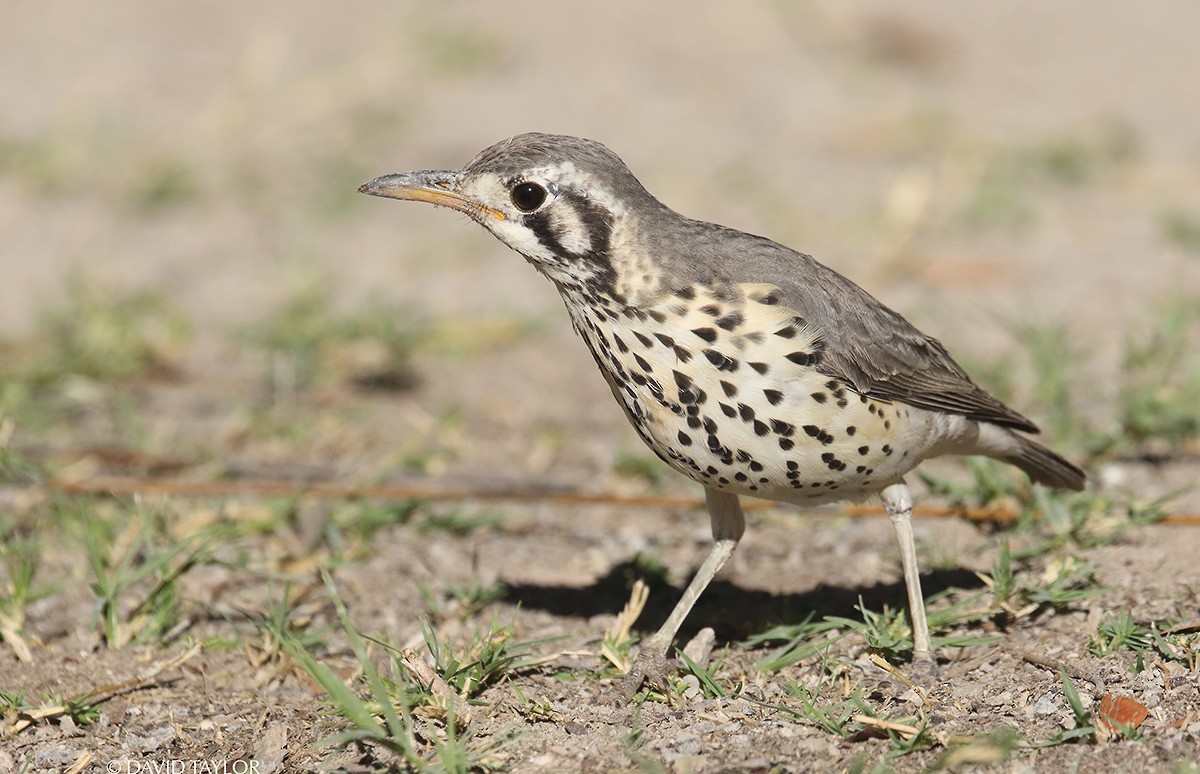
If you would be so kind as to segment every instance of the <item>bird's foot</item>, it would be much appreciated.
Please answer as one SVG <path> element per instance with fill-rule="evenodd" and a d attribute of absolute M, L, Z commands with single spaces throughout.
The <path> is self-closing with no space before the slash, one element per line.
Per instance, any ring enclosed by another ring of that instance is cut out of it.
<path fill-rule="evenodd" d="M 666 658 L 665 654 L 660 648 L 643 647 L 629 672 L 615 684 L 611 686 L 600 695 L 596 702 L 619 708 L 626 706 L 638 692 L 647 687 L 666 693 L 669 689 L 668 677 L 675 669 L 675 662 Z"/>

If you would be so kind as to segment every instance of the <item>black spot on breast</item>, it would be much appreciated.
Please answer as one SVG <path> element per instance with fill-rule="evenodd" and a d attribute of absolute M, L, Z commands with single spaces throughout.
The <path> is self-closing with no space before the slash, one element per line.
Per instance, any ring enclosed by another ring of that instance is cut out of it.
<path fill-rule="evenodd" d="M 661 324 L 665 322 L 667 318 L 665 314 L 658 310 L 652 309 L 647 312 L 648 316 L 656 322 Z"/>
<path fill-rule="evenodd" d="M 821 458 L 828 468 L 835 471 L 843 471 L 847 467 L 846 463 L 839 461 L 833 453 L 822 453 Z"/>
<path fill-rule="evenodd" d="M 847 426 L 846 431 L 847 435 L 851 437 L 855 435 L 857 430 L 855 426 Z"/>
<path fill-rule="evenodd" d="M 782 401 L 784 396 L 782 392 L 778 390 L 768 388 L 763 390 L 763 392 L 768 401 L 772 405 L 779 405 Z"/>
<path fill-rule="evenodd" d="M 695 290 L 693 286 L 687 286 L 675 290 L 674 294 L 678 297 L 683 299 L 690 300 L 695 297 Z"/>
<path fill-rule="evenodd" d="M 785 436 L 791 436 L 794 432 L 795 428 L 792 424 L 776 419 L 771 419 L 770 422 L 772 430 L 778 434 Z"/>
<path fill-rule="evenodd" d="M 645 386 L 648 380 L 641 372 L 633 371 L 629 374 L 629 378 L 636 384 L 640 386 Z"/>
<path fill-rule="evenodd" d="M 709 343 L 714 343 L 717 337 L 717 333 L 715 329 L 709 327 L 695 328 L 691 332 L 705 341 Z"/>
<path fill-rule="evenodd" d="M 731 418 L 735 417 L 736 413 L 735 409 L 727 404 L 723 403 L 718 404 L 723 413 L 727 416 Z"/>
<path fill-rule="evenodd" d="M 710 434 L 715 434 L 717 431 L 717 427 L 715 421 L 710 418 L 706 416 L 703 419 L 703 427 L 706 432 Z"/>
<path fill-rule="evenodd" d="M 748 477 L 745 473 L 739 471 L 735 473 L 734 478 L 736 481 L 743 482 L 747 481 Z"/>
<path fill-rule="evenodd" d="M 749 460 L 749 467 L 752 472 L 761 472 L 764 470 L 764 466 L 760 463 L 754 460 Z"/>
<path fill-rule="evenodd" d="M 818 403 L 823 404 L 827 401 L 828 397 L 824 392 L 819 391 L 811 393 L 811 397 L 814 401 Z"/>
<path fill-rule="evenodd" d="M 654 335 L 664 346 L 669 347 L 674 347 L 674 339 L 670 336 L 665 334 L 659 333 L 655 333 Z"/>
<path fill-rule="evenodd" d="M 618 349 L 621 353 L 626 353 L 629 351 L 628 347 L 622 339 L 618 335 L 614 334 L 613 337 L 615 343 Z"/>
<path fill-rule="evenodd" d="M 743 403 L 738 403 L 738 411 L 740 416 L 743 420 L 748 422 L 753 420 L 755 417 L 755 412 L 751 407 Z"/>
<path fill-rule="evenodd" d="M 730 398 L 736 397 L 738 391 L 736 386 L 727 381 L 721 380 L 719 383 L 725 395 Z"/>
<path fill-rule="evenodd" d="M 744 318 L 740 313 L 734 312 L 716 320 L 716 325 L 724 330 L 731 331 L 742 323 Z"/>
<path fill-rule="evenodd" d="M 787 469 L 794 472 L 797 471 L 799 466 L 797 461 L 793 460 L 789 460 L 787 463 Z"/>
<path fill-rule="evenodd" d="M 646 385 L 657 399 L 661 400 L 664 396 L 664 392 L 662 387 L 658 380 L 650 376 L 646 381 Z"/>
<path fill-rule="evenodd" d="M 695 414 L 690 414 L 687 419 L 687 424 L 689 428 L 694 429 L 700 429 L 702 425 L 700 418 Z"/>
<path fill-rule="evenodd" d="M 691 388 L 693 384 L 692 378 L 676 370 L 672 370 L 672 374 L 677 386 L 680 390 L 687 390 Z"/>
<path fill-rule="evenodd" d="M 653 340 L 649 337 L 639 332 L 635 331 L 634 335 L 638 340 L 644 347 L 653 347 Z"/>
<path fill-rule="evenodd" d="M 736 454 L 736 458 L 739 462 L 743 463 L 748 462 L 751 458 L 750 454 L 744 450 L 739 449 Z"/>
<path fill-rule="evenodd" d="M 761 437 L 766 435 L 770 432 L 767 424 L 759 420 L 755 419 L 753 422 L 753 428 L 756 434 Z"/>
<path fill-rule="evenodd" d="M 692 357 L 692 353 L 683 347 L 677 345 L 673 348 L 677 358 L 683 363 L 689 362 Z"/>
<path fill-rule="evenodd" d="M 716 435 L 710 433 L 707 437 L 707 443 L 710 450 L 716 452 L 720 450 L 722 445 Z"/>
<path fill-rule="evenodd" d="M 790 325 L 774 331 L 774 335 L 778 336 L 785 339 L 790 339 L 794 337 L 796 333 L 796 329 Z"/>
<path fill-rule="evenodd" d="M 681 430 L 677 434 L 677 439 L 679 443 L 683 446 L 690 446 L 693 442 L 691 436 Z"/>
<path fill-rule="evenodd" d="M 771 306 L 772 305 L 776 305 L 780 303 L 780 297 L 776 292 L 772 291 L 762 296 L 758 299 L 760 303 Z"/>
<path fill-rule="evenodd" d="M 635 353 L 633 356 L 636 363 L 644 372 L 648 372 L 652 371 L 650 364 L 643 358 L 639 355 Z"/>
<path fill-rule="evenodd" d="M 755 371 L 761 375 L 765 375 L 769 372 L 769 367 L 767 363 L 759 362 L 749 362 L 748 365 Z"/>
<path fill-rule="evenodd" d="M 793 352 L 786 355 L 788 360 L 798 365 L 807 367 L 813 365 L 820 361 L 817 353 L 801 352 Z"/>
<path fill-rule="evenodd" d="M 869 446 L 860 446 L 857 450 L 858 454 L 862 456 L 866 456 L 869 452 Z"/>
<path fill-rule="evenodd" d="M 704 349 L 702 352 L 709 361 L 721 371 L 735 371 L 738 367 L 738 361 L 713 349 Z"/>
<path fill-rule="evenodd" d="M 833 441 L 833 436 L 815 425 L 804 425 L 802 428 L 806 434 L 822 443 L 822 445 L 830 445 Z"/>
<path fill-rule="evenodd" d="M 700 308 L 700 312 L 715 317 L 721 314 L 721 308 L 715 304 L 709 304 Z"/>
<path fill-rule="evenodd" d="M 889 445 L 885 444 L 881 447 L 881 451 L 887 456 L 892 456 L 893 450 Z"/>

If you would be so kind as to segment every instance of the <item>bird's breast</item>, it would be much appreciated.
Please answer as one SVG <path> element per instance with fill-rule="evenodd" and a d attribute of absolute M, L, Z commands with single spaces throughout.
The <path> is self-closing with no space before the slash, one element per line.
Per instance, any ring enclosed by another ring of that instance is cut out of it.
<path fill-rule="evenodd" d="M 814 503 L 861 496 L 890 484 L 918 463 L 926 449 L 926 413 L 910 407 L 869 398 L 820 370 L 823 348 L 820 332 L 779 302 L 770 285 L 741 285 L 718 290 L 693 285 L 660 295 L 652 304 L 634 306 L 621 299 L 564 295 L 576 329 L 586 341 L 619 403 L 643 440 L 673 468 L 709 487 L 789 502 Z"/>

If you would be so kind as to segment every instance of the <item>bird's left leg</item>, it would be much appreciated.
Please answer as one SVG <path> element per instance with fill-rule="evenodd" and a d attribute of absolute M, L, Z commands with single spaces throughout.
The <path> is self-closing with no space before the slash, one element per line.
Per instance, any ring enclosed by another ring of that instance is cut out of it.
<path fill-rule="evenodd" d="M 734 551 L 745 530 L 745 520 L 737 495 L 706 488 L 706 499 L 714 542 L 713 547 L 665 622 L 653 635 L 641 643 L 640 651 L 629 674 L 622 681 L 621 692 L 626 699 L 632 696 L 647 682 L 664 684 L 667 670 L 667 652 L 679 629 L 700 596 Z"/>
<path fill-rule="evenodd" d="M 914 642 L 912 658 L 914 662 L 920 661 L 928 662 L 933 660 L 924 600 L 921 588 L 914 536 L 911 525 L 912 505 L 912 495 L 906 484 L 902 480 L 886 488 L 879 494 L 894 526 L 900 549 L 902 566 L 906 589 Z"/>

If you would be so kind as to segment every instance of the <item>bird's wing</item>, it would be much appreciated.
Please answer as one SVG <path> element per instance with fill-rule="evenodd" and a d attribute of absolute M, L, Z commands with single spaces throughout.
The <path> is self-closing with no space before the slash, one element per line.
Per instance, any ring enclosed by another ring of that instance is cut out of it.
<path fill-rule="evenodd" d="M 922 333 L 898 313 L 886 307 L 853 282 L 806 255 L 791 250 L 769 240 L 734 232 L 742 238 L 734 257 L 728 255 L 719 271 L 737 283 L 768 283 L 780 289 L 779 305 L 791 308 L 821 335 L 824 346 L 817 368 L 844 381 L 861 394 L 885 400 L 902 402 L 916 407 L 962 415 L 969 418 L 1032 433 L 1039 431 L 1035 424 L 979 387 L 957 364 L 939 341 Z"/>

